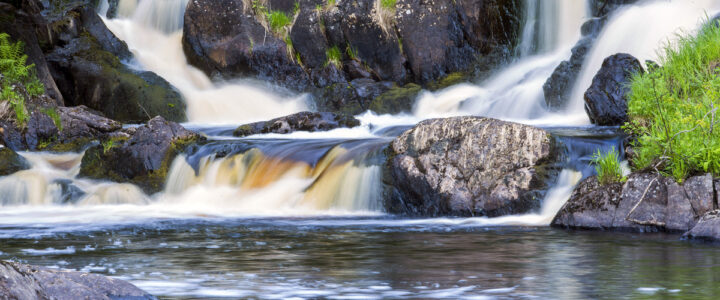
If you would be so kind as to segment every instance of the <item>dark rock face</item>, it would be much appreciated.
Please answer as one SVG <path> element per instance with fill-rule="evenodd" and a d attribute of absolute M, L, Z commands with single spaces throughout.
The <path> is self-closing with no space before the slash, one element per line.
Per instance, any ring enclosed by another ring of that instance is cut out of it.
<path fill-rule="evenodd" d="M 209 74 L 227 77 L 250 75 L 273 81 L 296 90 L 311 91 L 317 95 L 320 111 L 330 107 L 332 111 L 346 107 L 343 102 L 352 103 L 353 109 L 363 111 L 376 96 L 366 97 L 342 89 L 358 80 L 370 80 L 376 89 L 391 83 L 401 86 L 413 82 L 424 84 L 458 71 L 470 73 L 479 63 L 486 56 L 496 58 L 508 55 L 514 46 L 521 24 L 522 5 L 517 0 L 445 0 L 435 1 L 399 0 L 393 8 L 384 8 L 375 0 L 338 1 L 331 7 L 325 1 L 313 0 L 300 1 L 297 12 L 287 8 L 287 1 L 263 1 L 257 2 L 268 9 L 285 11 L 295 21 L 287 27 L 289 31 L 272 32 L 266 24 L 265 16 L 247 1 L 237 0 L 194 0 L 189 2 L 185 16 L 183 46 L 189 62 Z M 339 57 L 336 67 L 330 68 L 329 54 L 333 50 Z"/>
<path fill-rule="evenodd" d="M 640 173 L 631 175 L 625 184 L 600 185 L 595 177 L 589 177 L 579 184 L 568 201 L 552 221 L 552 226 L 561 227 L 591 229 L 607 229 L 624 230 L 645 232 L 650 231 L 684 232 L 694 227 L 700 217 L 717 206 L 714 199 L 714 184 L 711 175 L 697 176 L 689 178 L 683 185 L 679 185 L 672 179 L 652 174 Z"/>
<path fill-rule="evenodd" d="M 143 189 L 146 193 L 151 194 L 162 190 L 169 167 L 175 157 L 184 150 L 187 145 L 205 139 L 199 135 L 184 128 L 176 123 L 167 121 L 161 117 L 155 117 L 145 125 L 128 131 L 125 137 L 114 137 L 105 141 L 100 145 L 88 149 L 83 157 L 81 165 L 80 176 L 96 179 L 107 179 L 117 182 L 128 182 L 136 184 Z"/>
<path fill-rule="evenodd" d="M 30 119 L 26 126 L 21 126 L 12 118 L 0 118 L 0 137 L 3 144 L 14 150 L 37 150 L 63 152 L 72 151 L 79 151 L 92 142 L 101 139 L 117 134 L 122 127 L 122 124 L 99 115 L 83 106 L 72 107 L 35 108 L 30 111 Z"/>
<path fill-rule="evenodd" d="M 156 299 L 155 297 L 124 281 L 107 277 L 101 275 L 78 272 L 53 270 L 45 268 L 26 265 L 13 262 L 0 261 L 0 298 L 9 299 L 135 299 Z"/>
<path fill-rule="evenodd" d="M 359 126 L 360 122 L 350 115 L 346 115 L 323 112 L 318 113 L 314 112 L 302 112 L 266 121 L 242 125 L 233 132 L 233 136 L 241 137 L 255 134 L 274 133 L 279 133 L 284 134 L 299 131 L 307 131 L 311 132 L 320 131 L 324 131 L 344 127 L 352 127 Z"/>
<path fill-rule="evenodd" d="M 543 90 L 547 107 L 553 110 L 560 110 L 564 108 L 570 100 L 571 95 L 574 86 L 582 68 L 582 64 L 600 32 L 606 22 L 606 18 L 595 18 L 584 23 L 581 29 L 583 36 L 572 49 L 570 59 L 562 62 L 556 68 L 543 86 Z"/>
<path fill-rule="evenodd" d="M 26 170 L 30 168 L 30 165 L 28 161 L 14 151 L 6 147 L 0 147 L 0 176 L 4 176 L 9 175 L 22 170 Z"/>
<path fill-rule="evenodd" d="M 629 91 L 628 83 L 634 74 L 644 72 L 641 63 L 634 57 L 628 54 L 619 53 L 605 59 L 600 70 L 594 78 L 591 86 L 585 93 L 585 109 L 589 117 L 593 124 L 607 126 L 622 125 L 628 120 L 627 115 L 627 100 L 626 96 Z"/>
<path fill-rule="evenodd" d="M 370 109 L 372 102 L 376 98 L 380 96 L 385 92 L 394 88 L 394 83 L 385 81 L 380 83 L 368 78 L 359 78 L 350 82 L 336 83 L 324 88 L 323 93 L 319 99 L 316 99 L 317 105 L 317 109 L 321 111 L 329 111 L 353 115 L 358 114 Z M 408 108 L 414 99 L 402 99 L 407 101 Z M 375 111 L 379 113 L 386 113 L 383 111 Z"/>
<path fill-rule="evenodd" d="M 473 117 L 458 117 L 454 118 L 427 120 L 396 138 L 389 147 L 388 163 L 384 181 L 386 185 L 386 207 L 389 212 L 425 216 L 453 215 L 466 216 L 488 216 L 492 217 L 526 212 L 539 206 L 540 191 L 544 187 L 555 156 L 554 141 L 546 131 L 534 127 L 487 118 Z"/>

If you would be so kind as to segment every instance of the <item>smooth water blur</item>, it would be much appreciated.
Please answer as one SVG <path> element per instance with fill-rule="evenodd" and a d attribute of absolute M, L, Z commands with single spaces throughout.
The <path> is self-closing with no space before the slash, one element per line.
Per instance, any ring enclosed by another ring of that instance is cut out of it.
<path fill-rule="evenodd" d="M 678 236 L 657 234 L 647 235 L 593 232 L 575 232 L 545 228 L 506 227 L 492 228 L 463 224 L 463 219 L 403 220 L 391 218 L 282 218 L 266 219 L 159 221 L 129 226 L 98 228 L 69 228 L 46 235 L 44 226 L 0 226 L 0 234 L 3 238 L 0 259 L 12 259 L 33 264 L 98 273 L 126 280 L 162 298 L 175 299 L 203 298 L 324 299 L 422 299 L 442 298 L 465 299 L 643 299 L 647 298 L 688 299 L 712 298 L 720 292 L 715 280 L 720 274 L 720 247 L 679 241 Z"/>

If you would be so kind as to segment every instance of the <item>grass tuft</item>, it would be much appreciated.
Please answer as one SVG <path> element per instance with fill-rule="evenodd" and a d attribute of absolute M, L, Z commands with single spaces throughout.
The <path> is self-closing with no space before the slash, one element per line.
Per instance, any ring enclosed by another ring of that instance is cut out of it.
<path fill-rule="evenodd" d="M 625 181 L 620 163 L 618 152 L 614 149 L 609 152 L 603 153 L 599 150 L 594 154 L 591 161 L 595 166 L 599 182 L 604 185 Z"/>
<path fill-rule="evenodd" d="M 340 50 L 337 46 L 333 46 L 333 47 L 327 49 L 326 52 L 326 66 L 330 64 L 331 64 L 335 65 L 338 69 L 342 68 L 342 54 Z"/>
<path fill-rule="evenodd" d="M 633 77 L 630 84 L 631 91 L 628 100 L 628 115 L 630 120 L 623 128 L 635 137 L 633 162 L 635 169 L 654 169 L 666 175 L 671 175 L 679 182 L 694 174 L 708 172 L 720 177 L 720 115 L 717 110 L 720 106 L 720 49 L 720 26 L 716 23 L 704 26 L 696 36 L 683 36 L 675 43 L 666 47 L 659 67 L 646 74 L 638 74 Z"/>
<path fill-rule="evenodd" d="M 283 33 L 286 29 L 286 27 L 292 23 L 292 19 L 288 15 L 281 11 L 272 11 L 267 14 L 268 23 L 271 29 L 274 33 L 279 35 Z"/>

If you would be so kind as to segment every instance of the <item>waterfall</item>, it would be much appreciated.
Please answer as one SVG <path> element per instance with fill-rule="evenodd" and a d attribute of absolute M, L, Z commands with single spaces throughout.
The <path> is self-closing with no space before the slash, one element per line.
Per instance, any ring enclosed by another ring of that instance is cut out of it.
<path fill-rule="evenodd" d="M 637 5 L 627 7 L 615 13 L 609 20 L 586 59 L 582 70 L 572 94 L 572 106 L 568 109 L 578 113 L 583 112 L 584 103 L 583 99 L 585 91 L 590 87 L 593 78 L 602 65 L 605 58 L 616 53 L 628 53 L 636 57 L 644 64 L 645 60 L 658 60 L 658 54 L 662 54 L 662 48 L 676 40 L 678 36 L 693 34 L 704 22 L 708 17 L 717 14 L 720 9 L 720 2 L 716 0 L 696 0 L 692 1 L 682 0 L 658 1 L 645 1 Z"/>
<path fill-rule="evenodd" d="M 589 0 L 526 0 L 526 20 L 520 45 L 521 58 L 515 63 L 502 70 L 481 85 L 469 84 L 454 86 L 438 92 L 425 92 L 418 97 L 413 113 L 420 118 L 444 117 L 458 115 L 478 115 L 532 124 L 560 124 L 564 125 L 587 124 L 588 119 L 584 112 L 572 115 L 549 112 L 545 107 L 543 89 L 543 85 L 559 63 L 570 56 L 570 48 L 579 40 L 581 24 L 590 16 Z"/>
<path fill-rule="evenodd" d="M 188 64 L 182 48 L 182 28 L 184 11 L 188 0 L 141 1 L 133 0 L 120 0 L 118 7 L 118 19 L 105 19 L 106 26 L 119 38 L 125 41 L 135 57 L 134 63 L 139 68 L 152 71 L 164 78 L 179 90 L 187 103 L 187 112 L 190 122 L 239 124 L 279 117 L 308 109 L 308 95 L 297 95 L 266 83 L 249 80 L 237 80 L 225 82 L 213 82 L 203 72 Z"/>

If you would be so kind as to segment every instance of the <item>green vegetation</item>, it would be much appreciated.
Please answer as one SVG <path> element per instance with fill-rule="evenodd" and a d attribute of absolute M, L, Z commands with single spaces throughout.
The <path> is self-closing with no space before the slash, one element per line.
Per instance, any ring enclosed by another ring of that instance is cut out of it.
<path fill-rule="evenodd" d="M 336 4 L 336 0 L 328 0 L 327 3 L 327 8 L 330 8 L 335 6 Z"/>
<path fill-rule="evenodd" d="M 116 146 L 115 140 L 111 139 L 102 142 L 103 151 L 103 154 L 107 154 L 107 152 L 111 149 Z"/>
<path fill-rule="evenodd" d="M 349 58 L 353 60 L 357 60 L 359 61 L 357 54 L 357 51 L 353 49 L 349 43 L 348 43 L 346 48 L 346 52 Z"/>
<path fill-rule="evenodd" d="M 660 67 L 647 74 L 636 75 L 631 82 L 631 92 L 628 98 L 628 114 L 630 121 L 624 126 L 625 130 L 637 138 L 633 144 L 635 153 L 633 160 L 635 169 L 654 169 L 664 174 L 672 176 L 680 182 L 690 175 L 707 172 L 720 177 L 720 128 L 716 128 L 720 119 L 717 111 L 720 106 L 720 39 L 720 28 L 717 23 L 705 27 L 694 37 L 681 37 L 675 45 L 666 46 Z"/>
<path fill-rule="evenodd" d="M 591 161 L 595 166 L 598 176 L 598 181 L 604 185 L 625 181 L 620 163 L 619 155 L 617 151 L 614 149 L 609 152 L 602 154 L 599 149 L 593 156 Z"/>
<path fill-rule="evenodd" d="M 1 82 L 0 101 L 8 101 L 14 112 L 17 120 L 19 124 L 24 125 L 29 118 L 25 103 L 26 98 L 37 97 L 45 93 L 43 84 L 38 79 L 35 73 L 34 64 L 27 64 L 28 57 L 24 52 L 24 45 L 21 41 L 11 42 L 8 34 L 4 33 L 0 33 L 0 72 L 2 75 Z"/>
<path fill-rule="evenodd" d="M 288 15 L 281 11 L 272 11 L 267 14 L 268 23 L 271 29 L 274 33 L 279 35 L 283 33 L 288 25 L 292 24 L 292 19 Z"/>
<path fill-rule="evenodd" d="M 330 64 L 331 64 L 335 65 L 338 69 L 342 67 L 342 56 L 341 52 L 337 46 L 334 46 L 326 50 L 326 66 Z"/>
<path fill-rule="evenodd" d="M 63 129 L 60 115 L 57 113 L 56 109 L 51 107 L 52 108 L 47 108 L 43 109 L 43 112 L 50 117 L 53 121 L 58 131 L 62 131 Z"/>
<path fill-rule="evenodd" d="M 393 10 L 393 11 L 395 10 L 396 2 L 398 0 L 378 0 L 381 1 L 381 7 L 385 8 L 386 9 Z"/>

